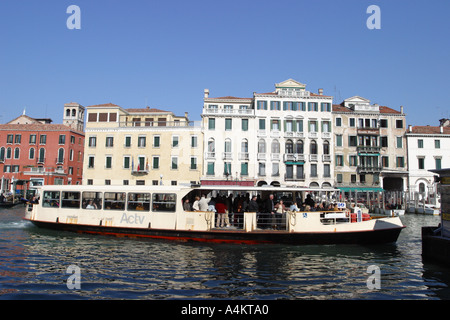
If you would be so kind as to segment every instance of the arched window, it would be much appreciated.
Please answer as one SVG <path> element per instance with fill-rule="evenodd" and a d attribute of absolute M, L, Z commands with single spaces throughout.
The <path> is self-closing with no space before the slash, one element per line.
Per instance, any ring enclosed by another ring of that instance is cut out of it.
<path fill-rule="evenodd" d="M 58 161 L 56 162 L 60 163 L 63 163 L 64 161 L 64 148 L 59 148 L 58 153 Z"/>
<path fill-rule="evenodd" d="M 76 115 L 76 109 L 72 109 L 72 116 L 75 117 Z"/>
<path fill-rule="evenodd" d="M 12 150 L 9 146 L 7 149 L 6 156 L 7 159 L 11 159 L 12 155 Z"/>
<path fill-rule="evenodd" d="M 45 161 L 45 150 L 44 148 L 40 148 L 39 151 L 39 157 L 38 162 L 40 163 L 44 163 Z"/>
<path fill-rule="evenodd" d="M 243 139 L 241 143 L 241 152 L 244 153 L 248 153 L 248 143 L 247 139 Z"/>
<path fill-rule="evenodd" d="M 303 154 L 304 152 L 304 145 L 302 140 L 299 140 L 296 142 L 295 153 L 299 154 Z"/>
<path fill-rule="evenodd" d="M 310 144 L 310 154 L 317 154 L 317 144 L 315 140 L 312 140 Z"/>
<path fill-rule="evenodd" d="M 70 115 L 70 109 L 67 109 L 66 112 L 66 117 L 69 117 Z"/>
<path fill-rule="evenodd" d="M 208 152 L 214 153 L 215 151 L 215 140 L 212 138 L 208 140 Z"/>
<path fill-rule="evenodd" d="M 328 141 L 324 141 L 323 148 L 323 154 L 327 154 L 326 155 L 330 154 L 329 142 Z"/>
<path fill-rule="evenodd" d="M 425 183 L 421 182 L 419 185 L 419 193 L 425 193 Z"/>
<path fill-rule="evenodd" d="M 29 153 L 29 159 L 34 159 L 35 155 L 35 150 L 34 148 L 30 148 Z"/>
<path fill-rule="evenodd" d="M 294 150 L 293 149 L 293 144 L 292 140 L 288 139 L 286 142 L 285 147 L 285 153 L 292 154 Z"/>
<path fill-rule="evenodd" d="M 229 152 L 230 154 L 231 150 L 231 146 L 232 144 L 231 139 L 227 138 L 225 141 L 224 150 L 224 152 Z"/>
<path fill-rule="evenodd" d="M 19 159 L 20 157 L 20 150 L 17 146 L 14 151 L 14 159 Z"/>
<path fill-rule="evenodd" d="M 266 153 L 266 144 L 264 139 L 260 139 L 258 142 L 258 153 Z"/>
<path fill-rule="evenodd" d="M 5 159 L 5 149 L 3 146 L 0 150 L 0 161 L 4 161 Z"/>
<path fill-rule="evenodd" d="M 276 139 L 272 141 L 271 148 L 271 152 L 277 154 L 281 153 L 280 152 L 280 144 L 278 140 Z"/>

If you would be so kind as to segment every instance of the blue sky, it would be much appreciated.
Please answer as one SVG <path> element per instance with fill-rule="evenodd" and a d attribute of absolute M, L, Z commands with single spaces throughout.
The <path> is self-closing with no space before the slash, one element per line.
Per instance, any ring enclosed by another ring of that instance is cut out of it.
<path fill-rule="evenodd" d="M 324 94 L 335 96 L 335 104 L 351 96 L 358 95 L 398 110 L 403 104 L 409 125 L 437 125 L 440 118 L 450 118 L 450 33 L 450 1 L 398 0 L 392 1 L 340 0 L 318 0 L 314 1 L 290 0 L 165 1 L 125 0 L 0 0 L 0 122 L 4 123 L 18 116 L 25 107 L 29 116 L 52 118 L 55 123 L 61 123 L 64 103 L 75 101 L 85 106 L 111 102 L 126 108 L 154 107 L 172 111 L 179 116 L 189 111 L 191 120 L 199 120 L 203 102 L 203 89 L 208 88 L 212 97 L 225 96 L 251 97 L 253 92 L 274 91 L 274 84 L 290 78 L 307 84 L 307 90 L 314 92 L 323 87 Z M 81 8 L 81 30 L 70 30 L 66 27 L 67 7 L 73 4 Z M 378 5 L 381 10 L 381 30 L 369 30 L 366 25 L 368 5 Z"/>

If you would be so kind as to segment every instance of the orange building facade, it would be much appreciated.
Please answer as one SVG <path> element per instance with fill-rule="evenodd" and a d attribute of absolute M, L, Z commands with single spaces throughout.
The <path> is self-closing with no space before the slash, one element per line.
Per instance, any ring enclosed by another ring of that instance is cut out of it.
<path fill-rule="evenodd" d="M 82 178 L 84 147 L 84 132 L 78 129 L 83 128 L 84 107 L 75 103 L 65 104 L 64 111 L 64 124 L 52 124 L 50 119 L 37 119 L 29 117 L 24 114 L 5 124 L 0 124 L 0 160 L 1 192 L 6 193 L 25 189 L 29 190 L 41 185 L 81 184 Z"/>

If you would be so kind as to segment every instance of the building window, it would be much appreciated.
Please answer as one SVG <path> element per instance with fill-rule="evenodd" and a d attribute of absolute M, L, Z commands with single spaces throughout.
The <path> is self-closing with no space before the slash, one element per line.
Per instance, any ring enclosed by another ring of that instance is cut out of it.
<path fill-rule="evenodd" d="M 271 101 L 270 104 L 270 110 L 280 110 L 280 101 Z"/>
<path fill-rule="evenodd" d="M 15 148 L 14 153 L 14 159 L 19 159 L 20 157 L 20 150 L 19 148 Z"/>
<path fill-rule="evenodd" d="M 207 173 L 205 174 L 209 175 L 213 175 L 215 174 L 214 171 L 214 167 L 215 163 L 213 162 L 208 162 L 207 165 Z"/>
<path fill-rule="evenodd" d="M 349 126 L 351 127 L 355 127 L 355 118 L 349 118 Z"/>
<path fill-rule="evenodd" d="M 267 110 L 267 101 L 257 101 L 257 110 Z"/>
<path fill-rule="evenodd" d="M 318 177 L 317 168 L 317 164 L 311 164 L 311 177 Z"/>
<path fill-rule="evenodd" d="M 396 120 L 396 128 L 403 128 L 403 120 Z"/>
<path fill-rule="evenodd" d="M 336 125 L 337 127 L 341 127 L 342 125 L 342 119 L 340 118 L 336 118 Z"/>
<path fill-rule="evenodd" d="M 45 150 L 44 148 L 40 148 L 39 151 L 39 156 L 38 163 L 44 163 L 45 161 Z"/>
<path fill-rule="evenodd" d="M 155 135 L 153 138 L 153 147 L 158 148 L 160 147 L 160 137 L 159 135 Z"/>
<path fill-rule="evenodd" d="M 196 170 L 197 168 L 197 158 L 195 157 L 191 157 L 190 160 L 191 160 L 190 163 L 190 169 L 192 170 Z"/>
<path fill-rule="evenodd" d="M 146 137 L 144 136 L 139 136 L 138 139 L 138 147 L 146 147 Z"/>
<path fill-rule="evenodd" d="M 241 176 L 247 176 L 248 174 L 248 164 L 247 162 L 243 162 L 242 164 L 241 162 Z"/>
<path fill-rule="evenodd" d="M 88 142 L 88 146 L 91 147 L 96 147 L 96 136 L 90 136 Z"/>
<path fill-rule="evenodd" d="M 209 118 L 208 121 L 208 129 L 211 130 L 215 130 L 215 118 Z"/>
<path fill-rule="evenodd" d="M 349 147 L 356 147 L 357 145 L 357 136 L 349 136 Z"/>
<path fill-rule="evenodd" d="M 59 143 L 60 145 L 64 145 L 65 143 L 65 137 L 67 136 L 63 135 L 59 135 Z"/>
<path fill-rule="evenodd" d="M 177 170 L 178 168 L 178 157 L 172 157 L 171 160 L 171 169 L 173 170 Z"/>
<path fill-rule="evenodd" d="M 351 183 L 356 183 L 356 174 L 352 174 L 351 177 Z"/>
<path fill-rule="evenodd" d="M 343 175 L 342 174 L 338 174 L 336 175 L 337 181 L 337 183 L 342 183 L 343 181 Z"/>
<path fill-rule="evenodd" d="M 105 146 L 108 147 L 113 147 L 114 145 L 114 137 L 106 137 L 106 142 Z"/>
<path fill-rule="evenodd" d="M 35 150 L 34 148 L 30 148 L 29 153 L 29 159 L 31 160 L 35 158 Z M 0 160 L 2 160 L 1 157 L 0 155 Z M 4 154 L 4 151 L 3 152 Z"/>
<path fill-rule="evenodd" d="M 336 135 L 336 145 L 337 147 L 341 147 L 343 146 L 342 143 L 342 135 Z"/>
<path fill-rule="evenodd" d="M 278 176 L 280 175 L 279 170 L 279 163 L 275 163 L 277 162 L 273 163 L 272 164 L 272 176 Z"/>
<path fill-rule="evenodd" d="M 259 119 L 259 129 L 261 130 L 265 130 L 266 128 L 265 123 L 266 123 L 265 119 Z"/>
<path fill-rule="evenodd" d="M 198 137 L 194 135 L 192 136 L 191 137 L 191 148 L 196 148 L 198 145 Z"/>
<path fill-rule="evenodd" d="M 336 155 L 336 166 L 343 166 L 344 164 L 344 156 L 342 155 Z"/>
<path fill-rule="evenodd" d="M 112 156 L 106 156 L 106 160 L 105 167 L 107 169 L 111 169 L 112 167 Z"/>
<path fill-rule="evenodd" d="M 420 157 L 419 159 L 418 157 L 418 169 L 425 169 L 425 164 L 424 166 L 425 160 L 425 158 L 424 157 Z"/>
<path fill-rule="evenodd" d="M 441 160 L 443 159 L 439 158 L 435 158 L 435 168 L 438 170 L 442 168 L 441 165 Z"/>
<path fill-rule="evenodd" d="M 434 141 L 435 143 L 435 147 L 436 149 L 440 149 L 440 140 L 436 140 Z"/>
<path fill-rule="evenodd" d="M 383 136 L 380 138 L 381 146 L 382 147 L 388 147 L 388 138 L 387 136 Z"/>
<path fill-rule="evenodd" d="M 36 144 L 36 136 L 35 134 L 31 134 L 30 136 L 29 143 L 32 144 Z"/>
<path fill-rule="evenodd" d="M 331 177 L 331 173 L 330 166 L 329 164 L 324 164 L 324 178 L 329 178 Z"/>
<path fill-rule="evenodd" d="M 397 148 L 403 148 L 403 142 L 402 144 L 403 140 L 403 139 L 400 135 L 400 137 L 396 137 L 397 143 Z"/>
<path fill-rule="evenodd" d="M 95 157 L 93 156 L 89 156 L 88 161 L 88 168 L 94 168 L 95 162 Z"/>
<path fill-rule="evenodd" d="M 417 140 L 418 144 L 418 148 L 423 148 L 424 147 L 423 143 L 423 139 L 419 139 Z"/>
<path fill-rule="evenodd" d="M 130 169 L 130 156 L 124 156 L 123 167 L 125 169 Z"/>
<path fill-rule="evenodd" d="M 264 176 L 266 175 L 265 168 L 265 163 L 259 162 L 258 169 L 258 175 L 260 176 Z"/>
<path fill-rule="evenodd" d="M 57 163 L 64 163 L 64 148 L 59 148 L 58 153 Z"/>
<path fill-rule="evenodd" d="M 16 134 L 15 137 L 15 144 L 20 144 L 21 142 L 21 134 Z"/>
<path fill-rule="evenodd" d="M 248 131 L 248 119 L 242 119 L 242 131 Z"/>
<path fill-rule="evenodd" d="M 382 159 L 382 167 L 386 168 L 389 167 L 389 157 L 387 156 L 382 156 L 381 161 Z"/>
<path fill-rule="evenodd" d="M 359 158 L 355 155 L 350 155 L 349 158 L 349 165 L 352 166 L 357 166 L 357 158 Z"/>
<path fill-rule="evenodd" d="M 155 169 L 159 169 L 159 156 L 153 156 L 152 164 L 152 168 Z"/>
<path fill-rule="evenodd" d="M 404 166 L 404 157 L 397 157 L 396 160 L 397 164 L 396 162 L 397 168 L 403 168 Z"/>
<path fill-rule="evenodd" d="M 41 145 L 45 145 L 46 143 L 46 141 L 47 135 L 44 134 L 40 136 L 40 143 Z"/>
<path fill-rule="evenodd" d="M 177 148 L 179 145 L 179 136 L 172 136 L 172 146 L 173 148 Z"/>
<path fill-rule="evenodd" d="M 388 120 L 386 119 L 380 119 L 380 128 L 388 128 Z"/>

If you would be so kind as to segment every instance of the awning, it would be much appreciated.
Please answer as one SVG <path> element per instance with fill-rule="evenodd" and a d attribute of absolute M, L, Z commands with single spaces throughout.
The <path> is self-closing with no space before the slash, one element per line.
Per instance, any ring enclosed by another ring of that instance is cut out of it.
<path fill-rule="evenodd" d="M 380 153 L 358 153 L 359 156 L 380 156 Z"/>
<path fill-rule="evenodd" d="M 302 165 L 305 163 L 302 161 L 288 161 L 284 163 L 287 165 Z"/>
<path fill-rule="evenodd" d="M 353 187 L 355 188 L 349 187 L 337 187 L 343 192 L 380 192 L 385 191 L 381 188 L 377 187 Z"/>

